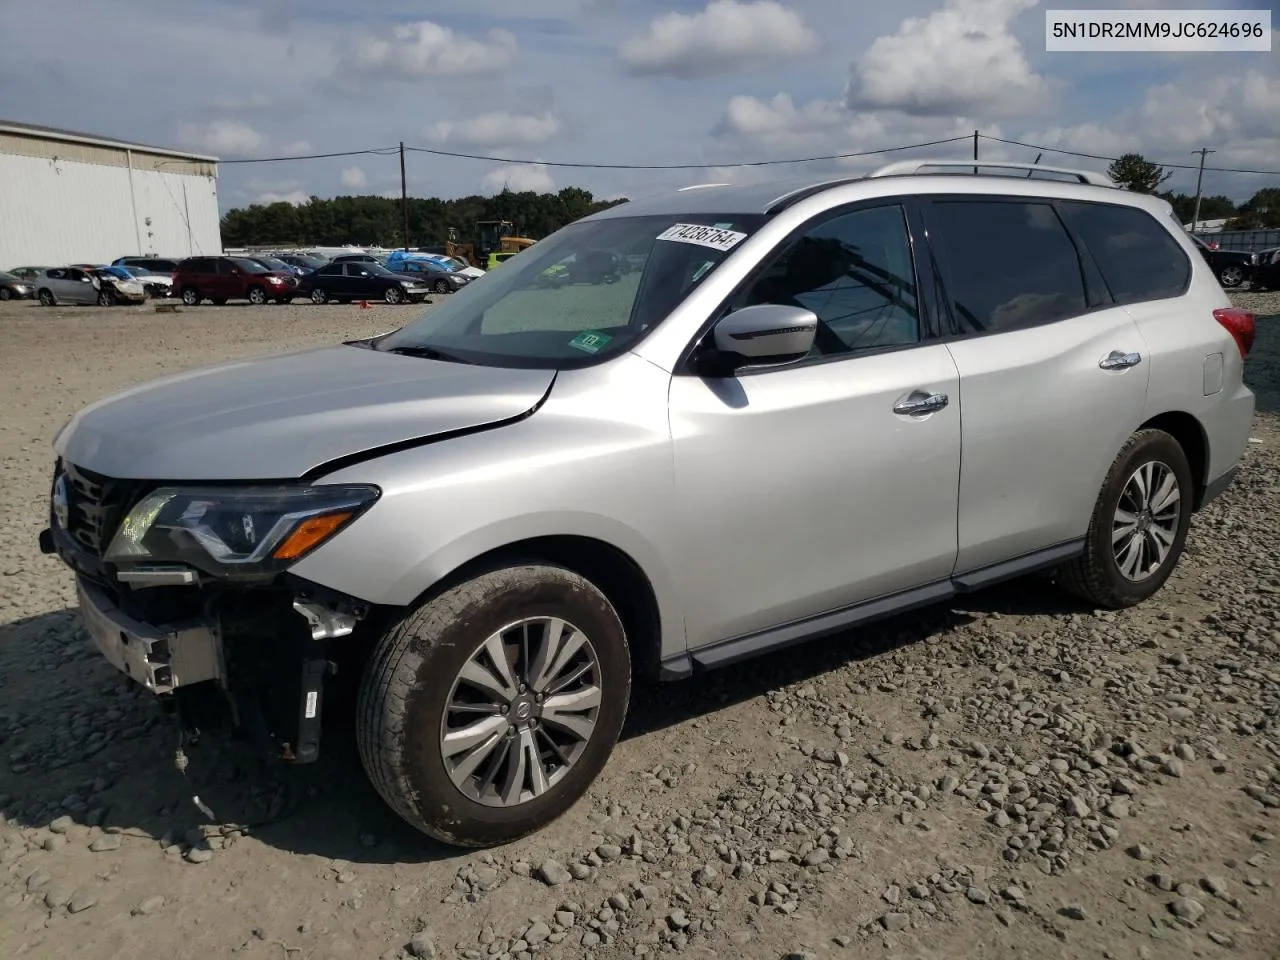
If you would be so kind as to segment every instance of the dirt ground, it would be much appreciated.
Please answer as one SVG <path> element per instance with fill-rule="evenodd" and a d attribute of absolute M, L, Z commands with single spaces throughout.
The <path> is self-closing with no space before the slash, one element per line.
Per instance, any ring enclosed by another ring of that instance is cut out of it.
<path fill-rule="evenodd" d="M 172 764 L 177 735 L 147 695 L 116 675 L 90 648 L 78 621 L 70 572 L 37 550 L 52 466 L 51 437 L 77 408 L 127 384 L 200 363 L 373 333 L 400 325 L 421 307 L 211 306 L 158 315 L 151 307 L 99 309 L 0 303 L 0 957 L 291 959 L 407 957 L 860 957 L 1267 958 L 1280 957 L 1280 562 L 1280 294 L 1238 296 L 1266 315 L 1246 371 L 1260 403 L 1242 474 L 1223 498 L 1195 519 L 1184 563 L 1155 601 L 1118 615 L 1079 608 L 1042 581 L 1021 582 L 679 685 L 638 685 L 626 733 L 601 779 L 577 807 L 540 835 L 486 854 L 445 849 L 416 835 L 383 806 L 363 777 L 350 735 L 331 718 L 318 764 L 284 770 L 200 743 L 184 776 Z"/>

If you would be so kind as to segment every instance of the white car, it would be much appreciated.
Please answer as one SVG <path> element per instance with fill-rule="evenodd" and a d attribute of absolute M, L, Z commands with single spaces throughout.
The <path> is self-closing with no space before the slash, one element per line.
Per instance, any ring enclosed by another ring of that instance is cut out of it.
<path fill-rule="evenodd" d="M 444 255 L 423 255 L 423 258 L 439 263 L 451 271 L 472 279 L 477 278 L 484 275 L 485 271 L 470 265 L 460 259 Z"/>

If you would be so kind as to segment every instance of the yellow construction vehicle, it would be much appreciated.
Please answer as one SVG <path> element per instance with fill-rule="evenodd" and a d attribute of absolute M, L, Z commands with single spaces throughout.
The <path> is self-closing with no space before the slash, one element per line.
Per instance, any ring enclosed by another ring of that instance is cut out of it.
<path fill-rule="evenodd" d="M 446 244 L 446 251 L 448 255 L 465 261 L 476 267 L 484 269 L 488 267 L 491 255 L 497 253 L 518 253 L 534 243 L 533 239 L 515 235 L 515 227 L 510 221 L 499 220 L 495 221 L 480 221 L 475 224 L 474 240 L 467 242 L 459 242 L 455 228 L 449 228 L 449 238 Z"/>

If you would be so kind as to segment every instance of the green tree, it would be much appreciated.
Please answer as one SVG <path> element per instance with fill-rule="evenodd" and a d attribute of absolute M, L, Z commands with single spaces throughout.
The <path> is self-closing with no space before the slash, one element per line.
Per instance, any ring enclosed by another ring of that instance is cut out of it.
<path fill-rule="evenodd" d="M 308 203 L 296 207 L 287 203 L 257 204 L 228 211 L 221 221 L 223 243 L 229 247 L 272 245 L 316 245 L 333 246 L 345 244 L 397 247 L 403 244 L 403 221 L 400 200 L 374 196 L 341 196 L 328 199 L 312 197 Z M 446 200 L 438 198 L 409 198 L 410 246 L 439 246 L 447 241 L 450 228 L 456 230 L 460 241 L 473 240 L 477 220 L 509 220 L 521 235 L 539 239 L 577 219 L 624 201 L 599 201 L 587 190 L 570 186 L 554 194 L 505 191 L 489 197 L 475 195 Z"/>
<path fill-rule="evenodd" d="M 1157 164 L 1146 160 L 1140 153 L 1126 153 L 1111 164 L 1108 171 L 1111 178 L 1126 189 L 1139 193 L 1154 194 L 1162 183 L 1172 176 L 1172 170 L 1166 171 Z"/>
<path fill-rule="evenodd" d="M 1200 221 L 1231 218 L 1237 213 L 1235 204 L 1225 196 L 1201 197 L 1199 217 Z M 1166 191 L 1158 195 L 1173 206 L 1175 214 L 1182 223 L 1191 223 L 1195 213 L 1195 195 Z"/>
<path fill-rule="evenodd" d="M 1250 199 L 1240 206 L 1238 216 L 1226 224 L 1226 229 L 1231 230 L 1270 229 L 1280 228 L 1280 188 L 1271 187 L 1259 190 Z"/>

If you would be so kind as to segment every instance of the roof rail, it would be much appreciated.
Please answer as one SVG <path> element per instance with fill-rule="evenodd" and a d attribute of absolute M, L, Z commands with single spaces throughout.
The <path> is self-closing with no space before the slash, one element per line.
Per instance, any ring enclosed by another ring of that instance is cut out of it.
<path fill-rule="evenodd" d="M 1117 189 L 1119 185 L 1106 174 L 1070 168 L 1027 163 L 996 161 L 953 160 L 902 160 L 879 168 L 867 176 L 872 178 L 898 175 L 919 174 L 925 167 L 952 168 L 957 172 L 967 171 L 976 173 L 983 168 L 1028 171 L 1028 178 L 1034 172 L 1058 173 L 1075 177 L 1080 183 Z"/>

